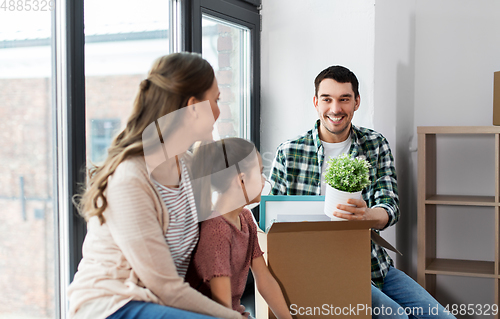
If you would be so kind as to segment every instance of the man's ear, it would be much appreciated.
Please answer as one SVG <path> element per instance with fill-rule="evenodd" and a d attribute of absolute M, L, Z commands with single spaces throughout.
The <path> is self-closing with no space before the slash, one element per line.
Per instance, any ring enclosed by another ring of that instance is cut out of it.
<path fill-rule="evenodd" d="M 317 109 L 318 105 L 318 99 L 316 95 L 313 97 L 313 104 L 316 109 Z"/>
<path fill-rule="evenodd" d="M 358 97 L 356 99 L 356 104 L 354 110 L 355 111 L 357 111 L 360 105 L 360 95 L 358 95 Z"/>

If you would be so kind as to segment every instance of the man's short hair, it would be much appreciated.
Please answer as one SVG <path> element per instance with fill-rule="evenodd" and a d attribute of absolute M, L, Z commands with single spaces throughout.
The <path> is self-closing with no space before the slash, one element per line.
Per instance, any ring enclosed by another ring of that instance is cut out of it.
<path fill-rule="evenodd" d="M 317 97 L 319 86 L 322 80 L 327 79 L 332 79 L 340 83 L 351 83 L 354 94 L 356 99 L 358 98 L 359 94 L 359 83 L 354 73 L 348 69 L 342 66 L 336 65 L 338 66 L 331 66 L 320 72 L 316 78 L 314 82 L 315 86 L 315 96 Z"/>

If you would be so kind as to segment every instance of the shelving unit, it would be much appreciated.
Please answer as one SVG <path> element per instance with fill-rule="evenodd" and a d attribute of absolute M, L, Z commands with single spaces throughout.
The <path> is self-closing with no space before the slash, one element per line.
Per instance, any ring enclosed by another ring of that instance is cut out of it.
<path fill-rule="evenodd" d="M 500 287 L 500 177 L 500 126 L 470 127 L 452 127 L 417 127 L 418 139 L 418 258 L 417 281 L 434 296 L 436 291 L 436 275 L 461 276 L 487 278 L 494 280 L 494 302 L 499 305 Z M 444 194 L 438 194 L 436 181 L 437 165 L 436 159 L 438 151 L 436 147 L 436 139 L 439 134 L 451 135 L 455 134 L 466 135 L 494 135 L 494 167 L 490 167 L 494 175 L 495 182 L 494 196 L 468 196 Z M 489 207 L 494 209 L 495 235 L 495 252 L 494 261 L 484 261 L 438 258 L 436 252 L 436 242 L 437 218 L 436 209 L 439 205 Z"/>

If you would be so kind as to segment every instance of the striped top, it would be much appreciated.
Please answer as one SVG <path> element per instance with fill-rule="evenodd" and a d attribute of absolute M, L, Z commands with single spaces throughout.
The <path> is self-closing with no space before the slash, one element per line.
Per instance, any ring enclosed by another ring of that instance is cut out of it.
<path fill-rule="evenodd" d="M 160 194 L 169 212 L 169 224 L 165 238 L 168 245 L 179 276 L 184 277 L 187 271 L 191 258 L 191 254 L 199 239 L 199 232 L 197 212 L 192 188 L 187 169 L 183 159 L 180 160 L 182 169 L 181 180 L 179 186 L 174 188 L 168 188 L 155 181 L 153 181 Z"/>

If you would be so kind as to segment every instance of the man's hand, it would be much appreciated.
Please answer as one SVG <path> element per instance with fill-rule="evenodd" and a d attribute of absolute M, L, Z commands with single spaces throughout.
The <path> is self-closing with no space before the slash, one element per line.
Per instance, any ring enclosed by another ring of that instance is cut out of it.
<path fill-rule="evenodd" d="M 376 229 L 383 229 L 388 222 L 389 218 L 388 214 L 386 210 L 380 207 L 372 208 L 368 208 L 366 202 L 362 199 L 348 199 L 348 204 L 355 205 L 355 206 L 342 205 L 342 204 L 337 205 L 338 210 L 339 209 L 353 214 L 348 214 L 338 211 L 334 211 L 333 215 L 337 217 L 342 218 L 349 220 L 376 220 L 377 224 L 373 227 Z"/>

